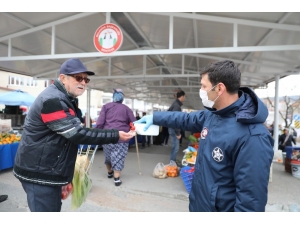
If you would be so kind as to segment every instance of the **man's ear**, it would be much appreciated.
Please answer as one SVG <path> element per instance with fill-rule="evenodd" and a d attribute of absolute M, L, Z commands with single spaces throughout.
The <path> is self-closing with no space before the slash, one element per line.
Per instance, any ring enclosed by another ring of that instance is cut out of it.
<path fill-rule="evenodd" d="M 64 84 L 66 77 L 66 75 L 62 74 L 60 74 L 59 76 L 59 80 L 62 81 L 60 82 Z"/>
<path fill-rule="evenodd" d="M 226 87 L 223 83 L 219 83 L 217 88 L 218 92 L 218 95 L 220 95 L 226 91 Z"/>

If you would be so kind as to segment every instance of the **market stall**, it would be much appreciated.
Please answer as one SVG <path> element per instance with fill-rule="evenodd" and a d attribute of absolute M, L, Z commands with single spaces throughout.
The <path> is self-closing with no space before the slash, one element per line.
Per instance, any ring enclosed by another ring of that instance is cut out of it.
<path fill-rule="evenodd" d="M 183 182 L 188 193 L 190 193 L 194 172 L 194 168 L 196 161 L 198 149 L 200 141 L 200 133 L 196 133 L 192 134 L 188 137 L 189 141 L 187 148 L 183 151 L 184 155 L 181 162 L 182 167 L 179 165 L 180 163 L 171 160 L 169 164 L 165 165 L 163 163 L 159 162 L 155 167 L 153 173 L 153 177 L 163 179 L 169 177 L 176 177 L 180 176 Z"/>
<path fill-rule="evenodd" d="M 192 181 L 194 173 L 194 166 L 196 162 L 197 154 L 199 146 L 200 137 L 200 133 L 195 133 L 188 136 L 189 143 L 187 147 L 184 151 L 185 154 L 184 155 L 182 161 L 182 165 L 185 167 L 182 167 L 180 171 L 180 175 L 188 193 L 190 193 Z"/>
<path fill-rule="evenodd" d="M 291 173 L 292 173 L 291 165 L 291 161 L 292 161 L 294 155 L 296 155 L 298 154 L 296 153 L 300 151 L 300 146 L 286 146 L 285 151 L 286 149 L 286 153 L 284 158 L 283 159 L 283 163 L 285 167 L 285 171 Z"/>
<path fill-rule="evenodd" d="M 19 143 L 14 143 L 10 144 L 4 144 L 0 145 L 0 170 L 11 168 L 13 167 L 14 163 L 15 156 L 19 145 Z"/>
<path fill-rule="evenodd" d="M 20 90 L 14 90 L 16 91 L 12 91 L 0 94 L 0 104 L 2 104 L 10 106 L 31 106 L 35 100 L 35 97 L 27 93 Z"/>
<path fill-rule="evenodd" d="M 27 93 L 20 90 L 16 90 L 12 91 L 3 93 L 0 94 L 0 104 L 1 104 L 5 105 L 5 109 L 3 111 L 0 115 L 0 120 L 5 120 L 10 119 L 11 121 L 11 125 L 12 129 L 16 130 L 22 133 L 22 127 L 24 123 L 25 117 L 27 115 L 23 115 L 22 105 L 23 106 L 30 107 L 33 103 L 35 101 L 35 97 Z"/>

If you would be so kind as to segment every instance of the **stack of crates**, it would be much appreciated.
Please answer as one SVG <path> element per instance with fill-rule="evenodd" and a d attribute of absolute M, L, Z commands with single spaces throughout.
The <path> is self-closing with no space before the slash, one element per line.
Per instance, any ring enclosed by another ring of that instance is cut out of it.
<path fill-rule="evenodd" d="M 194 173 L 194 167 L 186 166 L 182 168 L 181 167 L 180 174 L 180 175 L 183 181 L 185 186 L 188 193 L 190 193 L 191 189 L 191 186 Z"/>

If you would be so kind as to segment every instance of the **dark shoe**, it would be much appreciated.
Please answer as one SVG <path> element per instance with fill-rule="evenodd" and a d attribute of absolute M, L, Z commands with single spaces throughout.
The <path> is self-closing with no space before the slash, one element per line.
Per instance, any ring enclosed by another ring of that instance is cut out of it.
<path fill-rule="evenodd" d="M 179 168 L 182 167 L 182 165 L 180 161 L 179 160 L 175 160 L 177 161 L 175 162 L 178 168 L 179 166 Z"/>
<path fill-rule="evenodd" d="M 116 186 L 120 186 L 122 183 L 123 182 L 119 179 L 121 178 L 114 178 L 115 187 Z"/>
<path fill-rule="evenodd" d="M 142 146 L 141 149 L 144 149 L 145 147 L 146 146 Z"/>
<path fill-rule="evenodd" d="M 8 196 L 9 195 L 0 195 L 0 202 L 2 202 L 6 200 L 7 200 Z"/>
<path fill-rule="evenodd" d="M 108 172 L 107 178 L 108 177 L 109 178 L 113 178 L 113 176 L 114 172 L 112 171 L 113 172 Z"/>

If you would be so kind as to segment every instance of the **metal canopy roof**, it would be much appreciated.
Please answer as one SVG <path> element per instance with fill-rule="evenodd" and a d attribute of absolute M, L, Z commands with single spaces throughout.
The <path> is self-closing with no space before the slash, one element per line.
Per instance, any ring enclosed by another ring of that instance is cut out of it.
<path fill-rule="evenodd" d="M 122 88 L 127 98 L 133 98 L 163 105 L 170 105 L 174 100 L 174 93 L 181 88 L 186 94 L 184 108 L 199 109 L 203 108 L 199 97 L 200 69 L 213 61 L 229 59 L 237 63 L 242 73 L 242 85 L 254 88 L 264 86 L 269 82 L 274 80 L 276 75 L 282 77 L 292 74 L 299 74 L 300 68 L 300 12 L 230 12 L 180 13 L 170 12 L 166 13 L 144 12 L 113 12 L 109 13 L 101 12 L 16 12 L 10 13 L 0 12 L 0 70 L 13 72 L 31 76 L 37 79 L 53 79 L 57 77 L 60 66 L 67 58 L 80 58 L 88 69 L 95 72 L 97 76 L 92 76 L 88 87 L 106 92 L 111 92 L 113 88 Z M 113 23 L 119 26 L 122 30 L 124 38 L 121 48 L 117 51 L 109 54 L 105 54 L 97 51 L 93 43 L 93 37 L 98 27 L 106 23 Z"/>

